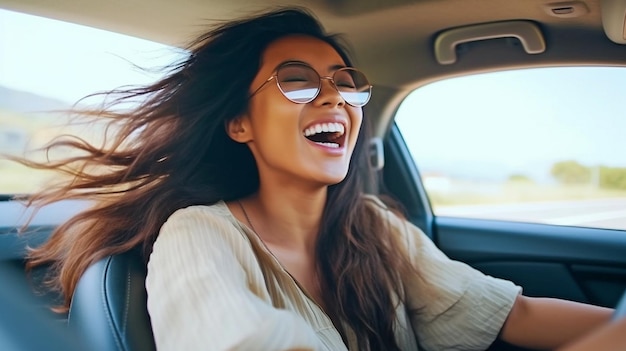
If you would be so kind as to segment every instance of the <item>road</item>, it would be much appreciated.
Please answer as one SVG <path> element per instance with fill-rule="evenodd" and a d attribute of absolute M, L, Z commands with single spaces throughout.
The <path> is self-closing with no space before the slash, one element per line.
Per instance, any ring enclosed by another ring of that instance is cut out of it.
<path fill-rule="evenodd" d="M 608 199 L 576 200 L 553 202 L 530 202 L 511 204 L 485 205 L 457 206 L 439 206 L 435 208 L 435 215 L 442 216 L 504 220 L 563 225 L 626 230 L 626 198 L 606 198 Z"/>

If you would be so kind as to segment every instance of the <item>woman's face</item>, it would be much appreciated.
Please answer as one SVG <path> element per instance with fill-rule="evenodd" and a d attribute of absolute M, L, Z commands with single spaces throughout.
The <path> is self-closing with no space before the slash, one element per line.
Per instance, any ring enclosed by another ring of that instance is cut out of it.
<path fill-rule="evenodd" d="M 279 182 L 301 181 L 315 186 L 335 184 L 343 180 L 347 173 L 351 157 L 362 122 L 362 108 L 348 105 L 337 91 L 333 83 L 327 79 L 322 79 L 320 92 L 314 100 L 306 104 L 292 102 L 283 95 L 277 85 L 275 79 L 263 85 L 269 77 L 275 74 L 278 66 L 286 62 L 301 62 L 310 66 L 322 77 L 331 77 L 337 69 L 345 66 L 344 61 L 332 46 L 316 38 L 298 35 L 281 38 L 269 45 L 262 56 L 261 67 L 250 87 L 250 94 L 260 88 L 250 99 L 248 112 L 242 120 L 244 128 L 249 128 L 249 139 L 245 141 L 249 146 L 257 162 L 262 182 L 265 177 L 276 177 Z M 332 133 L 319 133 L 321 129 Z"/>

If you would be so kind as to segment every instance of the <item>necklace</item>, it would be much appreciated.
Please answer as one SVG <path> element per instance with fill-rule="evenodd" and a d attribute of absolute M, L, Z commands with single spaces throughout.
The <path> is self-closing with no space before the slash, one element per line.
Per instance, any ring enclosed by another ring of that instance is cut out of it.
<path fill-rule="evenodd" d="M 254 233 L 260 238 L 260 237 L 251 220 L 245 208 L 241 202 L 242 201 L 237 200 L 238 203 L 242 211 L 247 222 Z"/>
<path fill-rule="evenodd" d="M 281 269 L 294 279 L 297 284 L 297 281 L 288 271 L 269 248 L 265 242 L 261 237 L 256 229 L 253 224 L 245 208 L 240 200 L 237 200 L 238 203 L 250 228 L 261 243 L 265 249 L 271 256 Z"/>
<path fill-rule="evenodd" d="M 265 249 L 270 255 L 283 272 L 287 274 L 305 296 L 322 311 L 324 312 L 323 303 L 317 301 L 283 265 L 269 248 L 265 242 L 261 238 L 254 226 L 245 208 L 240 200 L 236 200 L 243 213 L 245 218 L 251 229 L 259 240 Z M 316 279 L 316 283 L 319 290 L 319 283 Z"/>

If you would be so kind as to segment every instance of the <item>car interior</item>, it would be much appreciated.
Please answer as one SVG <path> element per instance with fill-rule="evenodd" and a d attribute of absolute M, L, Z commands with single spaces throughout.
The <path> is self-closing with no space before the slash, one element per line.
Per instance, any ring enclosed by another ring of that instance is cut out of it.
<path fill-rule="evenodd" d="M 524 114 L 519 110 L 532 103 L 530 95 L 509 93 L 516 101 L 501 108 L 498 121 L 480 124 L 464 101 L 472 86 L 463 90 L 442 89 L 442 96 L 427 113 L 408 112 L 398 117 L 412 93 L 461 78 L 508 72 L 519 72 L 512 85 L 533 77 L 530 70 L 552 68 L 610 68 L 614 73 L 591 72 L 598 81 L 593 84 L 567 77 L 543 81 L 544 111 L 557 110 L 576 101 L 584 103 L 603 98 L 618 107 L 626 95 L 625 79 L 613 84 L 606 77 L 626 77 L 626 0 L 535 0 L 513 1 L 491 0 L 273 0 L 138 0 L 132 1 L 0 0 L 0 9 L 77 24 L 131 36 L 174 47 L 182 47 L 209 24 L 246 15 L 277 6 L 302 6 L 311 10 L 331 33 L 342 33 L 351 45 L 355 65 L 365 72 L 373 86 L 373 96 L 364 111 L 375 132 L 371 142 L 371 163 L 379 179 L 364 191 L 395 197 L 402 205 L 408 219 L 422 229 L 445 254 L 493 276 L 511 280 L 522 287 L 525 295 L 554 297 L 616 308 L 626 289 L 626 212 L 620 201 L 626 199 L 626 180 L 611 189 L 609 173 L 626 169 L 626 154 L 618 142 L 623 109 L 588 111 L 589 124 L 579 130 L 599 135 L 600 141 L 584 144 L 585 134 L 576 133 L 582 153 L 604 143 L 613 159 L 589 168 L 581 160 L 579 178 L 560 178 L 555 163 L 549 185 L 561 179 L 573 195 L 565 199 L 529 199 L 534 190 L 524 190 L 514 198 L 507 198 L 506 208 L 524 205 L 525 211 L 544 215 L 547 201 L 560 211 L 583 201 L 602 209 L 578 208 L 574 214 L 558 214 L 547 220 L 527 220 L 512 214 L 496 217 L 505 210 L 483 202 L 471 203 L 466 198 L 455 208 L 449 200 L 440 200 L 438 191 L 456 184 L 450 175 L 468 171 L 490 173 L 485 163 L 469 164 L 505 147 L 498 140 L 518 138 L 522 140 L 517 153 L 530 148 L 548 127 L 535 125 L 537 135 L 524 133 L 517 122 L 506 118 Z M 52 204 L 43 208 L 27 229 L 19 228 L 25 207 L 12 197 L 20 192 L 0 188 L 0 271 L 3 280 L 1 309 L 13 313 L 0 312 L 0 349 L 31 350 L 37 341 L 46 340 L 46 349 L 80 349 L 86 345 L 92 350 L 155 350 L 145 303 L 145 265 L 134 251 L 106 258 L 88 269 L 77 286 L 68 315 L 50 313 L 48 308 L 60 300 L 53 292 L 35 293 L 32 284 L 44 271 L 24 275 L 24 259 L 28 247 L 43 243 L 55 227 L 85 206 L 74 202 Z M 421 162 L 411 144 L 429 139 L 419 147 L 425 153 L 450 149 L 450 156 L 473 150 L 471 144 L 487 143 L 485 155 L 470 155 L 467 163 L 452 158 L 437 170 L 430 166 L 439 160 Z M 580 125 L 574 115 L 553 130 L 553 144 L 539 152 L 549 154 L 555 149 L 568 149 L 567 143 L 556 140 Z M 509 190 L 505 185 L 488 187 L 474 175 L 462 184 L 472 191 L 487 189 L 494 198 Z M 589 89 L 584 98 L 561 101 L 558 93 L 585 87 Z M 500 99 L 495 93 L 478 104 L 476 116 Z M 497 340 L 488 350 L 525 350 Z M 427 130 L 426 121 L 448 121 L 449 116 L 457 120 Z M 0 153 L 5 152 L 2 142 L 4 120 L 0 118 Z M 589 183 L 595 179 L 600 189 L 591 195 Z M 540 112 L 527 118 L 550 119 L 551 115 Z M 522 188 L 530 189 L 531 176 L 524 176 Z M 0 24 L 0 29 L 8 39 L 14 34 Z M 507 158 L 520 161 L 521 154 L 511 153 Z M 0 67 L 0 74 L 11 71 L 13 67 Z M 517 173 L 507 177 L 508 184 L 515 181 Z M 459 133 L 468 137 L 469 142 L 456 138 Z M 0 162 L 0 174 L 9 176 Z M 497 137 L 506 130 L 512 137 Z M 446 112 L 452 105 L 460 112 Z M 536 191 L 546 196 L 545 187 Z"/>

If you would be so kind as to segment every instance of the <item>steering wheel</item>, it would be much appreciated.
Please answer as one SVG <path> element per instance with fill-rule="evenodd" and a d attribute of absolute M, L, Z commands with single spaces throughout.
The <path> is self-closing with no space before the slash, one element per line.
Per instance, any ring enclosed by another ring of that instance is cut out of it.
<path fill-rule="evenodd" d="M 615 321 L 626 317 L 626 291 L 625 291 L 622 296 L 616 307 L 611 320 Z"/>

